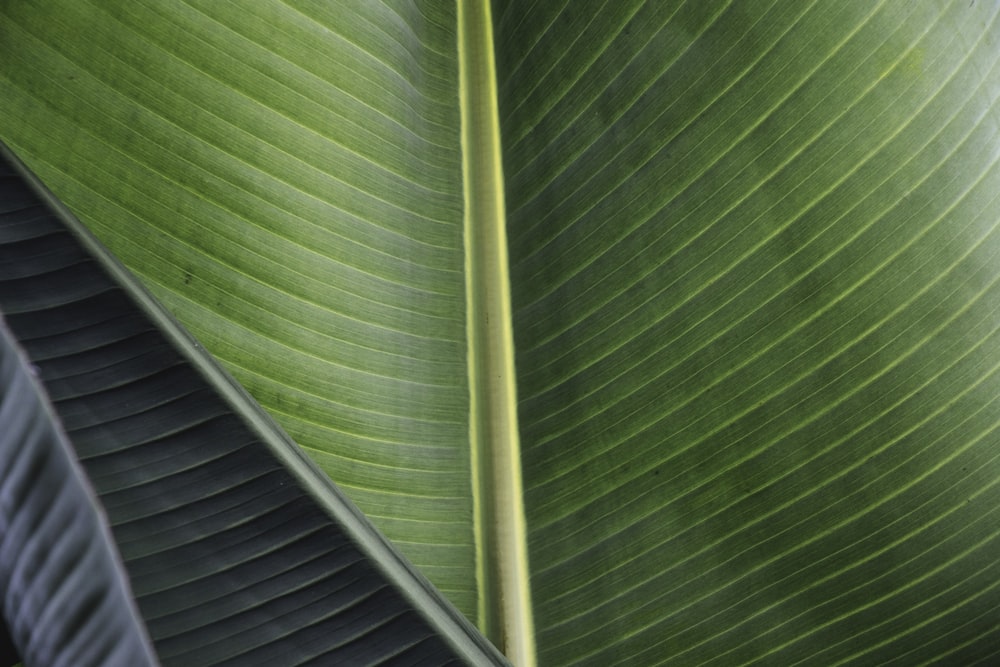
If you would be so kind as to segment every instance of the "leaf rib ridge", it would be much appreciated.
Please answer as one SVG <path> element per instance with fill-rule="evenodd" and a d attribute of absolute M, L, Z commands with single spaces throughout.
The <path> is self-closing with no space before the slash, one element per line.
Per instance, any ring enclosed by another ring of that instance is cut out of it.
<path fill-rule="evenodd" d="M 465 236 L 471 463 L 476 545 L 479 625 L 517 665 L 528 667 L 535 664 L 535 654 L 517 409 L 517 398 L 503 177 L 490 1 L 458 2 L 458 37 Z"/>

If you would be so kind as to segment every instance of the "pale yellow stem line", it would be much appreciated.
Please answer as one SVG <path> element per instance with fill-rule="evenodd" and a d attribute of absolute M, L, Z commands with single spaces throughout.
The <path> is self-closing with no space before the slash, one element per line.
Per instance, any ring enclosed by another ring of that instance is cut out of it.
<path fill-rule="evenodd" d="M 503 180 L 490 0 L 458 0 L 458 37 L 465 213 L 464 217 L 467 285 L 467 321 L 470 389 L 470 430 L 476 527 L 479 626 L 518 667 L 531 667 L 536 664 L 517 415 L 517 407 Z"/>

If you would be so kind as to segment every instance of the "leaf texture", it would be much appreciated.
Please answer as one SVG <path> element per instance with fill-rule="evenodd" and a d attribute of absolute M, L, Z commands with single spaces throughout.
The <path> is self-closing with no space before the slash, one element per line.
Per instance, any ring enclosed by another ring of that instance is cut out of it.
<path fill-rule="evenodd" d="M 998 112 L 1000 44 L 996 3 L 627 2 L 589 3 L 506 1 L 494 5 L 530 555 L 541 664 L 892 664 L 988 662 L 1000 653 L 1000 531 L 1000 374 L 1000 186 Z"/>
<path fill-rule="evenodd" d="M 640 1 L 494 0 L 493 9 L 527 536 L 540 664 L 988 664 L 1000 655 L 1000 599 L 998 341 L 1000 6 L 995 2 Z M 248 9 L 215 2 L 68 2 L 0 7 L 0 131 L 86 220 L 467 614 L 492 601 L 477 596 L 470 482 L 466 324 L 454 2 L 255 3 Z"/>
<path fill-rule="evenodd" d="M 142 613 L 163 664 L 203 665 L 324 664 L 503 664 L 502 657 L 389 548 L 386 542 L 243 394 L 233 398 L 202 350 L 191 342 L 128 283 L 128 274 L 92 255 L 96 243 L 78 237 L 79 223 L 53 212 L 6 160 L 0 168 L 0 254 L 0 308 L 39 374 L 89 478 L 106 509 Z M 93 635 L 74 639 L 56 635 L 43 638 L 62 651 L 100 650 L 102 634 L 88 625 Z M 74 582 L 43 594 L 41 603 L 89 602 L 88 589 Z M 5 537 L 6 560 L 38 558 L 38 552 Z M 37 482 L 32 497 L 44 505 L 58 484 L 49 479 Z M 23 461 L 14 457 L 12 468 L 23 473 L 14 489 L 24 489 Z M 16 617 L 18 632 L 30 617 Z M 67 528 L 50 517 L 52 529 Z M 69 614 L 72 606 L 48 613 Z M 82 526 L 76 536 L 95 531 Z M 38 664 L 64 664 L 43 659 Z"/>
<path fill-rule="evenodd" d="M 267 0 L 244 5 L 213 0 L 67 1 L 51 3 L 5 3 L 0 10 L 0 114 L 3 138 L 124 263 L 129 266 L 405 553 L 470 616 L 477 605 L 469 454 L 461 163 L 454 3 L 349 1 L 333 3 Z"/>
<path fill-rule="evenodd" d="M 121 665 L 150 666 L 159 664 L 132 597 L 127 578 L 103 512 L 35 376 L 36 371 L 23 356 L 5 323 L 0 319 L 0 529 L 0 607 L 3 613 L 0 658 L 8 666 L 23 657 L 29 665 L 116 667 Z M 8 197 L 0 197 L 0 216 L 7 217 Z M 0 180 L 0 193 L 7 194 L 8 184 Z"/>

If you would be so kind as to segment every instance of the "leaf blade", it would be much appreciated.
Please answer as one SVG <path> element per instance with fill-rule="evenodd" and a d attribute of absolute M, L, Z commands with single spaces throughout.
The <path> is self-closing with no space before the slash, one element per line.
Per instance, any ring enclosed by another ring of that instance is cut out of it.
<path fill-rule="evenodd" d="M 67 212 L 54 213 L 51 194 L 32 192 L 5 154 L 4 172 L 21 203 L 0 224 L 5 250 L 0 304 L 51 393 L 74 447 L 109 516 L 138 602 L 160 658 L 167 664 L 260 664 L 276 659 L 297 664 L 319 659 L 374 664 L 398 660 L 504 664 L 501 655 L 407 563 L 254 402 Z M 41 243 L 21 243 L 23 235 Z"/>
<path fill-rule="evenodd" d="M 742 663 L 766 657 L 779 662 L 884 657 L 881 641 L 863 633 L 871 613 L 900 619 L 887 626 L 904 643 L 911 590 L 934 590 L 929 573 L 911 588 L 884 555 L 913 559 L 932 572 L 967 547 L 952 535 L 933 566 L 920 541 L 957 507 L 958 487 L 941 486 L 959 459 L 982 468 L 963 483 L 990 498 L 997 468 L 989 457 L 990 408 L 958 429 L 964 444 L 949 453 L 939 431 L 990 396 L 992 361 L 977 368 L 974 347 L 993 360 L 992 302 L 997 142 L 990 115 L 996 104 L 995 8 L 920 7 L 899 3 L 859 6 L 784 3 L 748 8 L 726 3 L 631 3 L 606 23 L 573 4 L 550 5 L 546 20 L 517 22 L 525 9 L 513 1 L 499 11 L 500 37 L 511 78 L 500 82 L 505 154 L 530 543 L 535 582 L 542 662 L 580 664 L 679 662 Z M 967 623 L 965 640 L 989 652 L 985 619 L 934 610 L 922 628 Z M 963 514 L 980 559 L 992 553 L 988 500 L 981 514 Z M 921 494 L 940 494 L 921 529 L 903 528 Z M 871 610 L 851 578 L 877 580 L 881 596 Z M 514 72 L 546 72 L 552 86 Z M 989 579 L 988 570 L 971 564 L 968 574 Z"/>
<path fill-rule="evenodd" d="M 327 8 L 307 3 L 259 3 L 251 10 L 214 3 L 148 3 L 111 6 L 72 2 L 63 7 L 4 7 L 4 134 L 48 183 L 238 377 L 298 441 L 471 617 L 475 613 L 474 554 L 469 470 L 461 185 L 453 6 L 359 3 Z M 106 155 L 99 165 L 82 165 L 83 154 Z"/>

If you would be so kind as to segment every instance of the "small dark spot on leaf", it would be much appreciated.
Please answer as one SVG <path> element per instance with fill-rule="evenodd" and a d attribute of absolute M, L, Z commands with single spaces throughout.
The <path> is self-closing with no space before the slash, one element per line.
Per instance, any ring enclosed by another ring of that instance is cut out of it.
<path fill-rule="evenodd" d="M 191 282 L 192 278 L 192 274 L 189 272 L 185 272 L 184 276 L 183 281 L 185 285 L 189 285 Z"/>

